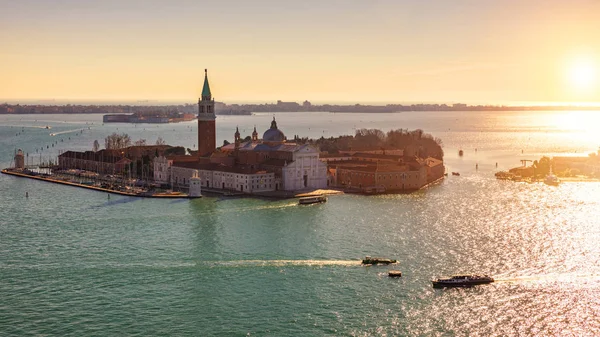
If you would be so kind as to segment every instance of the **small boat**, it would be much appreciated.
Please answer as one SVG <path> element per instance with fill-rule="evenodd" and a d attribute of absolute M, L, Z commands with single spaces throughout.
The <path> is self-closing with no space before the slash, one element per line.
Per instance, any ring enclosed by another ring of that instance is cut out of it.
<path fill-rule="evenodd" d="M 550 174 L 545 177 L 544 182 L 545 184 L 553 186 L 558 186 L 560 183 L 560 179 L 556 176 L 552 174 Z"/>
<path fill-rule="evenodd" d="M 390 264 L 397 263 L 397 260 L 393 259 L 382 258 L 366 256 L 362 261 L 362 264 L 367 265 L 372 265 L 383 264 L 387 265 Z"/>
<path fill-rule="evenodd" d="M 457 275 L 450 278 L 432 280 L 433 288 L 454 287 L 468 287 L 476 285 L 492 283 L 495 280 L 491 277 L 486 275 Z"/>
<path fill-rule="evenodd" d="M 462 149 L 460 149 L 458 153 L 460 157 L 461 156 L 462 157 L 464 153 Z"/>
<path fill-rule="evenodd" d="M 47 126 L 46 124 L 45 129 L 51 129 L 51 128 L 48 124 Z"/>
<path fill-rule="evenodd" d="M 452 175 L 455 176 L 460 176 L 460 173 L 458 172 L 452 172 Z"/>
<path fill-rule="evenodd" d="M 327 201 L 327 197 L 322 195 L 318 195 L 320 196 L 316 196 L 304 197 L 300 198 L 298 204 L 301 205 L 305 205 L 317 203 L 322 203 Z"/>
<path fill-rule="evenodd" d="M 548 174 L 545 178 L 544 183 L 548 185 L 554 186 L 558 186 L 560 183 L 560 179 L 556 176 L 553 173 L 552 168 L 551 166 Z"/>
<path fill-rule="evenodd" d="M 401 271 L 397 270 L 391 270 L 388 272 L 388 276 L 391 277 L 401 277 L 402 275 Z"/>

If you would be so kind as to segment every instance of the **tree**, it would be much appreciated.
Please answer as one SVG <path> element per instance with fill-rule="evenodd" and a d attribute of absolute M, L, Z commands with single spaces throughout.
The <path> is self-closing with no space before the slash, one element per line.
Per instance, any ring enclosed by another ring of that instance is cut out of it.
<path fill-rule="evenodd" d="M 93 143 L 93 152 L 97 152 L 100 148 L 100 144 L 99 144 L 98 140 L 95 140 Z"/>
<path fill-rule="evenodd" d="M 136 141 L 135 141 L 134 145 L 137 146 L 146 146 L 146 140 L 144 139 L 140 139 Z"/>
<path fill-rule="evenodd" d="M 116 133 L 113 133 L 105 138 L 105 148 L 108 149 L 120 149 L 128 147 L 131 145 L 131 141 L 130 136 L 124 133 L 120 135 Z"/>
<path fill-rule="evenodd" d="M 156 145 L 166 145 L 166 143 L 163 138 L 159 136 L 156 142 Z"/>

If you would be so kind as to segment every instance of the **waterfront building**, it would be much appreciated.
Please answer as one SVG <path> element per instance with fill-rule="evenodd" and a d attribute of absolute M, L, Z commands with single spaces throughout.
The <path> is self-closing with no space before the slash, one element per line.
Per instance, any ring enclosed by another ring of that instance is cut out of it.
<path fill-rule="evenodd" d="M 58 156 L 58 165 L 60 169 L 75 169 L 86 170 L 104 174 L 122 174 L 129 168 L 132 163 L 140 161 L 144 162 L 144 158 L 149 162 L 157 156 L 161 156 L 168 152 L 172 147 L 168 145 L 146 145 L 144 146 L 132 146 L 120 149 L 103 149 L 95 152 L 91 151 L 80 152 L 76 151 L 66 151 Z M 151 176 L 153 172 L 148 172 Z M 136 171 L 131 173 L 135 175 Z"/>
<path fill-rule="evenodd" d="M 196 171 L 201 181 L 201 186 L 206 189 L 233 190 L 248 194 L 275 191 L 277 182 L 274 172 L 268 172 L 264 170 L 255 169 L 245 166 L 231 166 L 215 163 L 204 164 L 196 162 L 174 162 L 169 171 L 170 179 L 170 184 L 176 189 L 185 189 L 189 188 L 189 183 Z"/>
<path fill-rule="evenodd" d="M 123 174 L 132 162 L 133 161 L 115 151 L 109 150 L 101 150 L 96 152 L 92 151 L 79 152 L 75 151 L 68 151 L 63 153 L 58 156 L 58 168 L 64 170 L 74 169 L 90 171 L 102 174 Z"/>
<path fill-rule="evenodd" d="M 190 180 L 197 173 L 203 187 L 207 188 L 239 191 L 243 193 L 254 193 L 269 192 L 281 190 L 288 191 L 323 188 L 327 186 L 327 165 L 319 160 L 319 151 L 311 145 L 288 142 L 284 134 L 278 127 L 274 117 L 269 129 L 265 131 L 261 140 L 255 126 L 250 141 L 243 142 L 238 127 L 234 134 L 234 143 L 216 149 L 214 103 L 210 89 L 206 69 L 201 99 L 198 103 L 198 150 L 195 156 L 160 156 L 153 161 L 155 182 L 171 184 L 174 188 L 184 189 L 189 188 Z"/>
<path fill-rule="evenodd" d="M 427 158 L 423 159 L 419 158 L 415 160 L 421 165 L 425 166 L 427 174 L 427 182 L 432 182 L 439 179 L 443 176 L 445 172 L 445 168 L 443 164 L 443 161 L 432 157 Z"/>
<path fill-rule="evenodd" d="M 371 153 L 356 152 L 351 155 L 347 153 L 336 156 L 326 156 L 323 160 L 327 162 L 330 185 L 347 189 L 368 193 L 373 193 L 417 190 L 432 182 L 442 178 L 444 174 L 445 168 L 442 161 L 431 157 L 423 159 L 415 157 L 409 158 L 395 154 Z"/>
<path fill-rule="evenodd" d="M 279 189 L 289 191 L 308 189 L 317 189 L 327 187 L 327 165 L 319 160 L 319 152 L 314 146 L 307 144 L 300 144 L 286 141 L 285 135 L 278 127 L 274 117 L 270 127 L 264 133 L 262 139 L 257 139 L 257 133 L 253 132 L 252 140 L 247 142 L 230 144 L 221 148 L 223 152 L 233 154 L 239 164 L 258 166 L 270 172 L 274 172 L 276 177 L 280 179 L 275 186 L 275 190 Z"/>
<path fill-rule="evenodd" d="M 272 120 L 271 127 L 264 132 L 262 139 L 258 139 L 258 133 L 254 127 L 250 142 L 242 142 L 238 128 L 234 134 L 234 143 L 224 146 L 210 155 L 199 159 L 191 156 L 167 157 L 158 157 L 154 163 L 154 175 L 157 182 L 171 182 L 175 188 L 187 188 L 194 169 L 198 171 L 203 187 L 210 188 L 233 190 L 245 193 L 256 193 L 282 190 L 287 191 L 294 191 L 308 189 L 317 189 L 327 187 L 327 165 L 319 160 L 319 151 L 309 144 L 299 144 L 287 142 L 284 133 L 278 129 L 276 119 Z"/>

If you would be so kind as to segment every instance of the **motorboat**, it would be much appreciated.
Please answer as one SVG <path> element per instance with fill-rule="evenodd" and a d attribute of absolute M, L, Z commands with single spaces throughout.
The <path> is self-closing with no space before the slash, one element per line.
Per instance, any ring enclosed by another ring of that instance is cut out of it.
<path fill-rule="evenodd" d="M 372 265 L 383 264 L 387 265 L 390 264 L 397 263 L 397 260 L 384 258 L 366 256 L 362 261 L 362 264 L 367 265 Z"/>
<path fill-rule="evenodd" d="M 448 278 L 440 278 L 436 280 L 432 280 L 433 288 L 454 287 L 468 287 L 476 285 L 492 283 L 495 280 L 491 277 L 486 275 L 458 275 Z"/>
<path fill-rule="evenodd" d="M 305 205 L 318 203 L 322 203 L 327 201 L 327 197 L 322 195 L 318 195 L 320 196 L 314 196 L 304 197 L 300 198 L 298 204 L 301 205 Z"/>
<path fill-rule="evenodd" d="M 458 153 L 460 157 L 461 156 L 462 157 L 464 153 L 462 149 L 460 149 Z"/>
<path fill-rule="evenodd" d="M 558 186 L 560 183 L 560 179 L 556 176 L 552 174 L 550 174 L 545 177 L 544 182 L 545 184 L 553 186 Z"/>
<path fill-rule="evenodd" d="M 550 167 L 550 170 L 547 176 L 545 177 L 544 182 L 545 184 L 553 186 L 558 186 L 560 183 L 560 179 L 556 176 L 553 174 L 552 167 Z"/>
<path fill-rule="evenodd" d="M 452 175 L 455 176 L 460 176 L 460 173 L 458 172 L 452 172 Z"/>

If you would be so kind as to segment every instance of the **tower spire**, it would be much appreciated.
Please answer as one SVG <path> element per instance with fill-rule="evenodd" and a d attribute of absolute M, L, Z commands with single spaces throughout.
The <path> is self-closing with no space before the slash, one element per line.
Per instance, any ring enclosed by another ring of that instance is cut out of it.
<path fill-rule="evenodd" d="M 206 67 L 205 70 L 205 76 L 202 93 L 201 96 L 202 96 L 202 100 L 211 100 L 212 97 L 208 80 L 207 71 Z"/>

